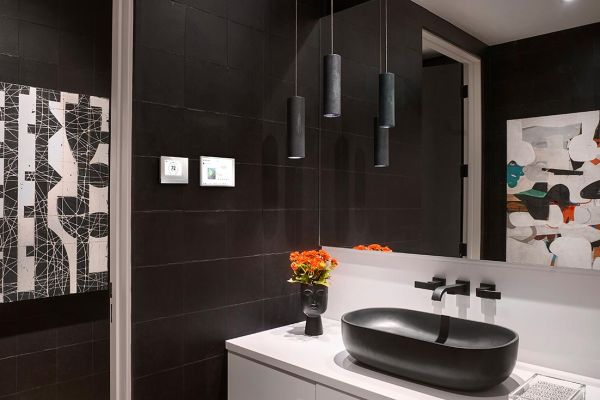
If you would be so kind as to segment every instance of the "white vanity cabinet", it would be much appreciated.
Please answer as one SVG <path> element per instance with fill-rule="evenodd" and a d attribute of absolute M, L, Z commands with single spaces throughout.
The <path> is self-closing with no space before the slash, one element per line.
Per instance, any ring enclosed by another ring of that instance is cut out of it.
<path fill-rule="evenodd" d="M 228 353 L 228 400 L 361 400 L 357 398 L 315 383 L 294 376 L 234 354 Z"/>
<path fill-rule="evenodd" d="M 229 353 L 228 358 L 228 400 L 315 400 L 315 383 L 304 380 L 239 356 Z"/>
<path fill-rule="evenodd" d="M 317 384 L 316 387 L 316 400 L 360 400 L 360 399 L 327 387 Z"/>

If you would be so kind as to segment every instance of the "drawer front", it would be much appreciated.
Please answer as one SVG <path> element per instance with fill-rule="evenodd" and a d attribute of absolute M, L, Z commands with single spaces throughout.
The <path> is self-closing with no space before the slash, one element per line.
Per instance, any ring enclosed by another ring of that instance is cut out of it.
<path fill-rule="evenodd" d="M 262 365 L 231 353 L 228 353 L 228 400 L 315 400 L 315 384 Z"/>

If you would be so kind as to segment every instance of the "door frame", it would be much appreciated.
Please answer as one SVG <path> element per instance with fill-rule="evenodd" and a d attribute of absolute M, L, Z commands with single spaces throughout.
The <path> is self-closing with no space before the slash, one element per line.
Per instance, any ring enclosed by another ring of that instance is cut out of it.
<path fill-rule="evenodd" d="M 132 391 L 131 370 L 131 194 L 132 168 L 132 139 L 133 25 L 134 0 L 113 0 L 112 21 L 112 75 L 111 102 L 110 201 L 110 364 L 110 400 L 130 400 Z"/>
<path fill-rule="evenodd" d="M 481 229 L 482 151 L 482 82 L 481 59 L 423 28 L 422 35 L 422 40 L 424 44 L 438 52 L 463 64 L 464 68 L 464 82 L 468 87 L 468 97 L 465 108 L 464 151 L 464 161 L 468 166 L 468 175 L 463 186 L 463 226 L 466 228 L 463 233 L 463 239 L 467 245 L 467 259 L 480 259 Z"/>

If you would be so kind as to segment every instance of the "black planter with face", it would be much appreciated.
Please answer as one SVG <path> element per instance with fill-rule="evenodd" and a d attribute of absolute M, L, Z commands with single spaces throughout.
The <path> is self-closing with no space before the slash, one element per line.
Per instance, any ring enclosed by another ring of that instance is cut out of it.
<path fill-rule="evenodd" d="M 301 295 L 303 313 L 307 316 L 305 330 L 305 334 L 309 336 L 317 336 L 323 334 L 323 329 L 321 315 L 327 310 L 328 292 L 328 287 L 321 285 L 314 285 L 302 284 Z"/>

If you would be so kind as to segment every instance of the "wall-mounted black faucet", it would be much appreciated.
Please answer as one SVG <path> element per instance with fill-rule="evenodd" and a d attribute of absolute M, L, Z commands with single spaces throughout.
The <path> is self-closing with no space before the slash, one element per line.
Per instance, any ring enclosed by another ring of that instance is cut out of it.
<path fill-rule="evenodd" d="M 415 281 L 415 288 L 417 288 L 429 290 L 434 290 L 438 287 L 442 286 L 446 284 L 446 280 L 445 278 L 437 277 L 433 277 L 431 281 L 425 282 Z"/>
<path fill-rule="evenodd" d="M 437 301 L 441 301 L 444 294 L 462 295 L 469 296 L 470 294 L 470 281 L 457 280 L 455 284 L 447 285 L 436 288 L 433 292 L 432 296 L 432 300 Z"/>
<path fill-rule="evenodd" d="M 481 283 L 479 288 L 476 288 L 476 296 L 481 298 L 488 299 L 501 299 L 501 292 L 497 291 L 496 290 L 496 284 Z"/>
<path fill-rule="evenodd" d="M 462 295 L 469 296 L 470 294 L 470 281 L 457 280 L 455 284 L 446 285 L 446 278 L 433 277 L 431 281 L 427 282 L 423 282 L 415 281 L 415 288 L 425 289 L 433 291 L 432 300 L 437 301 L 441 301 L 444 294 Z"/>

